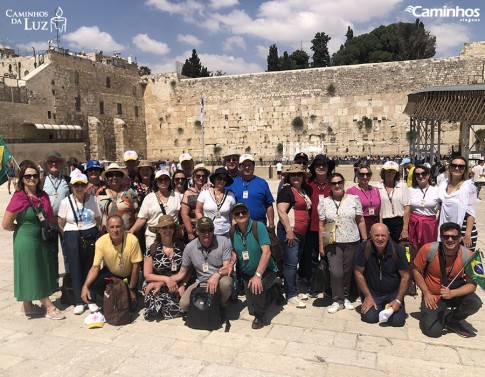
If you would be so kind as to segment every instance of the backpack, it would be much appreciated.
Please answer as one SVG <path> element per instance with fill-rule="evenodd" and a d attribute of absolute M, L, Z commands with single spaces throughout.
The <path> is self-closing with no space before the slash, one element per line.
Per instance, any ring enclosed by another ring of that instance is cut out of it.
<path fill-rule="evenodd" d="M 271 255 L 278 269 L 278 276 L 282 276 L 283 268 L 283 252 L 276 235 L 274 231 L 268 230 L 268 232 L 270 239 L 270 249 Z M 258 221 L 253 221 L 251 229 L 255 240 L 259 243 L 258 231 L 257 226 Z M 232 245 L 234 245 L 234 241 L 235 225 L 232 225 L 230 229 L 230 237 Z"/>
<path fill-rule="evenodd" d="M 123 280 L 116 277 L 113 277 L 105 280 L 109 280 L 104 293 L 103 302 L 103 313 L 107 322 L 111 325 L 118 326 L 127 324 L 131 322 L 131 299 L 128 285 Z"/>
<path fill-rule="evenodd" d="M 188 327 L 195 329 L 206 330 L 210 331 L 218 329 L 221 327 L 222 320 L 221 313 L 221 307 L 219 297 L 217 294 L 211 294 L 206 291 L 206 287 L 202 286 L 198 286 L 191 291 L 190 298 L 190 303 L 187 315 L 186 323 Z"/>

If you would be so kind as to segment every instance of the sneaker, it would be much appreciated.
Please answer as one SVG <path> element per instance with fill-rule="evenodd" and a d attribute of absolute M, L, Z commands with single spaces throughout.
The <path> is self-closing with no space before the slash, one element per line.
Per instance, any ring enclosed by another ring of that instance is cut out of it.
<path fill-rule="evenodd" d="M 347 299 L 344 300 L 344 305 L 345 309 L 349 310 L 353 310 L 354 308 L 353 304 Z"/>
<path fill-rule="evenodd" d="M 362 299 L 360 295 L 355 301 L 356 303 L 361 304 L 362 303 Z"/>
<path fill-rule="evenodd" d="M 87 305 L 89 306 L 88 307 L 91 313 L 95 313 L 95 312 L 99 311 L 99 307 L 95 303 L 91 303 Z"/>
<path fill-rule="evenodd" d="M 318 298 L 319 293 L 315 292 L 309 292 L 308 295 L 309 298 Z"/>
<path fill-rule="evenodd" d="M 299 293 L 301 294 L 297 294 L 299 295 L 297 296 L 299 300 L 304 301 L 308 300 L 309 298 L 308 294 L 304 293 Z"/>
<path fill-rule="evenodd" d="M 294 296 L 296 297 L 291 297 L 291 298 L 287 300 L 288 304 L 289 304 L 297 308 L 304 309 L 302 308 L 306 308 L 306 305 L 298 299 L 298 297 Z"/>
<path fill-rule="evenodd" d="M 55 306 L 54 308 L 47 311 L 45 315 L 45 317 L 53 320 L 61 320 L 66 318 L 64 314 L 58 309 Z"/>
<path fill-rule="evenodd" d="M 84 313 L 85 309 L 85 305 L 83 304 L 79 305 L 76 305 L 73 311 L 74 314 L 76 315 L 80 315 Z"/>
<path fill-rule="evenodd" d="M 333 304 L 328 307 L 327 308 L 327 312 L 331 314 L 333 314 L 340 310 L 341 310 L 345 307 L 343 305 L 338 303 L 339 302 L 334 302 Z"/>
<path fill-rule="evenodd" d="M 474 335 L 469 331 L 462 325 L 458 322 L 448 322 L 445 324 L 445 328 L 449 331 L 453 332 L 462 337 L 467 338 L 471 337 Z"/>

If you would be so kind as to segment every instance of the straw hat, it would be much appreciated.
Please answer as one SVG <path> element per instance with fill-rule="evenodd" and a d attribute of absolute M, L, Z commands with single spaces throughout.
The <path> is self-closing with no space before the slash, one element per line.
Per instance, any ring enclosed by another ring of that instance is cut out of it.
<path fill-rule="evenodd" d="M 291 174 L 295 174 L 300 173 L 304 174 L 304 177 L 307 178 L 311 176 L 311 173 L 305 170 L 298 164 L 294 164 L 290 166 L 286 171 L 282 172 L 282 175 L 285 177 L 289 176 Z"/>
<path fill-rule="evenodd" d="M 201 163 L 196 165 L 195 166 L 193 170 L 192 174 L 195 174 L 197 171 L 202 170 L 206 172 L 207 176 L 209 176 L 211 174 L 209 170 L 205 167 L 205 164 Z"/>
<path fill-rule="evenodd" d="M 178 226 L 179 225 L 175 223 L 173 216 L 169 215 L 161 215 L 159 219 L 157 225 L 148 227 L 148 230 L 153 233 L 157 233 L 160 228 L 173 225 L 175 231 Z"/>
<path fill-rule="evenodd" d="M 105 171 L 101 174 L 102 178 L 106 179 L 106 174 L 117 172 L 121 173 L 125 178 L 126 174 L 125 170 L 120 167 L 117 163 L 111 163 Z"/>
<path fill-rule="evenodd" d="M 154 168 L 150 161 L 146 160 L 141 160 L 138 165 L 133 169 L 137 172 L 138 172 L 140 168 L 144 167 L 148 167 L 152 169 L 152 173 L 154 170 Z"/>

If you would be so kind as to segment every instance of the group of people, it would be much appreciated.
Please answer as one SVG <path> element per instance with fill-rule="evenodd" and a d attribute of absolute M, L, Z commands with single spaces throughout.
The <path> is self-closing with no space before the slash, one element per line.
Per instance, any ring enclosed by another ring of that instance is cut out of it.
<path fill-rule="evenodd" d="M 437 187 L 430 184 L 430 169 L 425 165 L 414 165 L 406 158 L 399 164 L 388 160 L 380 172 L 381 182 L 371 186 L 372 170 L 368 164 L 358 165 L 358 184 L 346 190 L 344 175 L 335 172 L 335 161 L 318 154 L 310 164 L 306 153 L 297 153 L 291 166 L 282 172 L 276 202 L 279 221 L 276 227 L 274 200 L 267 181 L 255 175 L 254 156 L 230 151 L 224 157 L 224 165 L 212 173 L 202 164 L 195 164 L 190 154 L 183 153 L 174 172 L 156 168 L 148 161 L 139 159 L 135 150 L 124 153 L 125 168 L 113 162 L 105 168 L 94 159 L 64 175 L 65 160 L 56 150 L 48 153 L 42 167 L 46 174 L 41 180 L 38 166 L 30 161 L 20 163 L 19 183 L 3 219 L 3 229 L 14 231 L 14 277 L 15 295 L 26 315 L 43 315 L 52 319 L 62 319 L 66 316 L 52 304 L 48 296 L 58 288 L 59 269 L 56 265 L 59 241 L 63 254 L 66 273 L 70 274 L 75 298 L 74 314 L 81 314 L 87 309 L 97 312 L 96 295 L 102 293 L 110 276 L 125 279 L 130 289 L 133 305 L 137 303 L 139 273 L 143 272 L 144 315 L 147 320 L 158 318 L 168 319 L 182 316 L 189 308 L 191 291 L 202 282 L 209 292 L 219 295 L 223 310 L 234 291 L 244 292 L 255 330 L 268 324 L 268 310 L 273 302 L 288 304 L 304 310 L 307 300 L 320 294 L 309 289 L 298 290 L 298 286 L 308 286 L 321 259 L 328 260 L 331 287 L 324 293 L 333 300 L 326 310 L 332 314 L 344 309 L 355 309 L 351 294 L 353 275 L 363 322 L 378 322 L 380 310 L 393 309 L 387 323 L 403 327 L 406 316 L 404 298 L 412 277 L 423 293 L 421 327 L 428 336 L 439 336 L 438 325 L 463 335 L 465 331 L 458 322 L 479 309 L 482 301 L 473 293 L 476 285 L 464 275 L 463 285 L 456 289 L 444 288 L 444 282 L 462 273 L 457 262 L 458 256 L 473 253 L 477 238 L 475 222 L 476 189 L 469 177 L 467 160 L 458 156 L 450 160 L 446 179 Z M 275 242 L 283 249 L 283 263 L 279 270 L 270 250 Z M 409 258 L 399 243 L 407 239 L 416 252 Z M 449 272 L 442 277 L 441 255 Z M 407 172 L 407 182 L 400 179 L 401 169 Z M 443 314 L 451 305 L 456 309 L 447 316 Z M 43 231 L 48 228 L 51 237 L 46 241 Z M 41 300 L 42 306 L 34 305 L 34 300 Z M 429 250 L 436 250 L 431 259 Z"/>

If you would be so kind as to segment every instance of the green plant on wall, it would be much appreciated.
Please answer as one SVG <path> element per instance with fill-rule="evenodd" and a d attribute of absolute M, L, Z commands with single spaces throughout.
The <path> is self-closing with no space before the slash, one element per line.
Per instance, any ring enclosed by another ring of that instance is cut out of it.
<path fill-rule="evenodd" d="M 184 131 L 185 130 L 181 127 L 180 126 L 177 130 L 179 134 L 182 134 Z"/>
<path fill-rule="evenodd" d="M 372 119 L 369 118 L 365 116 L 363 118 L 364 125 L 366 130 L 369 131 L 372 129 L 373 122 Z"/>
<path fill-rule="evenodd" d="M 327 133 L 331 134 L 332 132 L 333 134 L 333 128 L 330 126 L 328 126 L 327 129 Z"/>
<path fill-rule="evenodd" d="M 284 147 L 282 143 L 278 143 L 276 149 L 277 153 L 281 155 L 283 153 Z"/>
<path fill-rule="evenodd" d="M 196 120 L 195 122 L 194 120 L 194 126 L 199 127 L 201 127 L 201 123 L 200 120 Z"/>
<path fill-rule="evenodd" d="M 310 117 L 311 121 L 314 122 L 317 117 L 315 114 L 311 114 Z"/>
<path fill-rule="evenodd" d="M 251 153 L 251 147 L 249 146 L 245 148 L 245 152 L 247 153 Z"/>
<path fill-rule="evenodd" d="M 221 147 L 217 145 L 215 147 L 214 145 L 213 152 L 213 153 L 217 155 L 218 154 L 222 151 L 222 147 Z"/>
<path fill-rule="evenodd" d="M 295 128 L 302 128 L 304 124 L 304 122 L 303 120 L 299 115 L 292 120 L 291 125 Z"/>
<path fill-rule="evenodd" d="M 336 89 L 334 85 L 334 83 L 333 85 L 332 83 L 327 86 L 327 94 L 330 96 L 334 96 L 336 91 Z"/>

